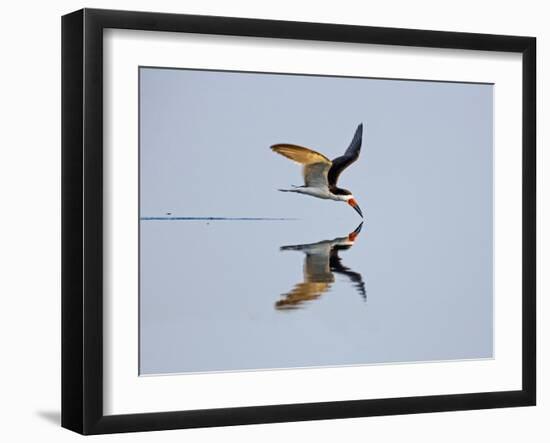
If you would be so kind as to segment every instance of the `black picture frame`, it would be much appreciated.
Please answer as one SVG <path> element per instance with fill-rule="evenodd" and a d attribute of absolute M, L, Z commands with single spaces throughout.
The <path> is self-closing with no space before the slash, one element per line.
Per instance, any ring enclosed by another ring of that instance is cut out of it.
<path fill-rule="evenodd" d="M 293 421 L 524 406 L 536 404 L 536 140 L 536 38 L 526 37 L 402 29 L 192 15 L 84 9 L 63 16 L 62 21 L 62 426 L 82 434 L 94 434 Z M 522 54 L 523 77 L 522 118 L 523 185 L 522 327 L 522 389 L 515 391 L 469 393 L 460 394 L 264 406 L 117 415 L 103 415 L 103 300 L 102 296 L 103 268 L 103 87 L 103 30 L 108 28 L 310 40 L 509 52 Z"/>

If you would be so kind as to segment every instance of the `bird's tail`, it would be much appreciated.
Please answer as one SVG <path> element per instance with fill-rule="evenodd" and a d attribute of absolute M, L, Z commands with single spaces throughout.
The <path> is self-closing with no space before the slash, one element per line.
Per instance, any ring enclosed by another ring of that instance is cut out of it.
<path fill-rule="evenodd" d="M 278 189 L 278 191 L 285 192 L 301 192 L 296 189 L 303 187 L 304 186 L 291 185 L 293 189 Z"/>

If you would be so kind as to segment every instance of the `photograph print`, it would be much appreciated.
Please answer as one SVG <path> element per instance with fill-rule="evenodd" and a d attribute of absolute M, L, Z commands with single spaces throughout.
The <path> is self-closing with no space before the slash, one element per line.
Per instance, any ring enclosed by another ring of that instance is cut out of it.
<path fill-rule="evenodd" d="M 139 375 L 146 376 L 198 373 L 328 367 L 494 359 L 493 332 L 493 84 L 438 81 L 190 69 L 144 66 L 139 68 Z"/>

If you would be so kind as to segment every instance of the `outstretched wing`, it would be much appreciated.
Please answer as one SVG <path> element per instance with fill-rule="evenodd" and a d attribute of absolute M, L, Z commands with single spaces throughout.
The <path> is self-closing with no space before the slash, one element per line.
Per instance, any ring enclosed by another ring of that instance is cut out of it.
<path fill-rule="evenodd" d="M 282 295 L 284 297 L 275 303 L 275 308 L 279 310 L 287 310 L 296 309 L 306 302 L 314 300 L 318 298 L 330 288 L 331 284 L 324 282 L 303 282 L 295 285 L 292 290 Z"/>
<path fill-rule="evenodd" d="M 343 265 L 338 253 L 340 249 L 341 250 L 346 249 L 346 247 L 338 247 L 331 251 L 330 260 L 330 270 L 335 273 L 345 275 L 351 280 L 352 284 L 366 302 L 367 294 L 366 285 L 361 274 L 352 270 L 344 265 Z"/>
<path fill-rule="evenodd" d="M 304 281 L 296 284 L 292 290 L 284 294 L 282 299 L 275 303 L 276 308 L 280 310 L 297 308 L 305 302 L 316 299 L 326 292 L 334 281 L 334 277 L 329 265 L 330 244 L 329 240 L 315 243 L 303 245 L 282 246 L 281 250 L 298 250 L 304 252 L 306 255 L 304 262 Z"/>
<path fill-rule="evenodd" d="M 303 173 L 305 185 L 309 187 L 328 187 L 328 171 L 330 170 L 332 163 L 327 157 L 320 153 L 310 149 L 296 145 L 288 144 L 277 144 L 270 147 L 273 151 L 283 156 L 303 165 Z"/>
<path fill-rule="evenodd" d="M 349 146 L 343 155 L 332 160 L 332 165 L 328 173 L 328 183 L 333 186 L 335 186 L 342 171 L 357 160 L 361 151 L 362 140 L 363 124 L 361 123 L 357 128 L 353 138 Z"/>

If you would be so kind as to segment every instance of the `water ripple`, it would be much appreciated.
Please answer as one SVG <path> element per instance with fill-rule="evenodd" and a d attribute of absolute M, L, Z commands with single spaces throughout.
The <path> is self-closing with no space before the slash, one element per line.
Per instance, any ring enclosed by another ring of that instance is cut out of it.
<path fill-rule="evenodd" d="M 151 216 L 149 217 L 140 217 L 140 221 L 171 221 L 169 220 L 187 221 L 191 220 L 192 221 L 202 220 L 215 221 L 294 221 L 300 219 L 294 218 L 280 218 L 258 217 L 187 217 L 165 216 Z"/>

